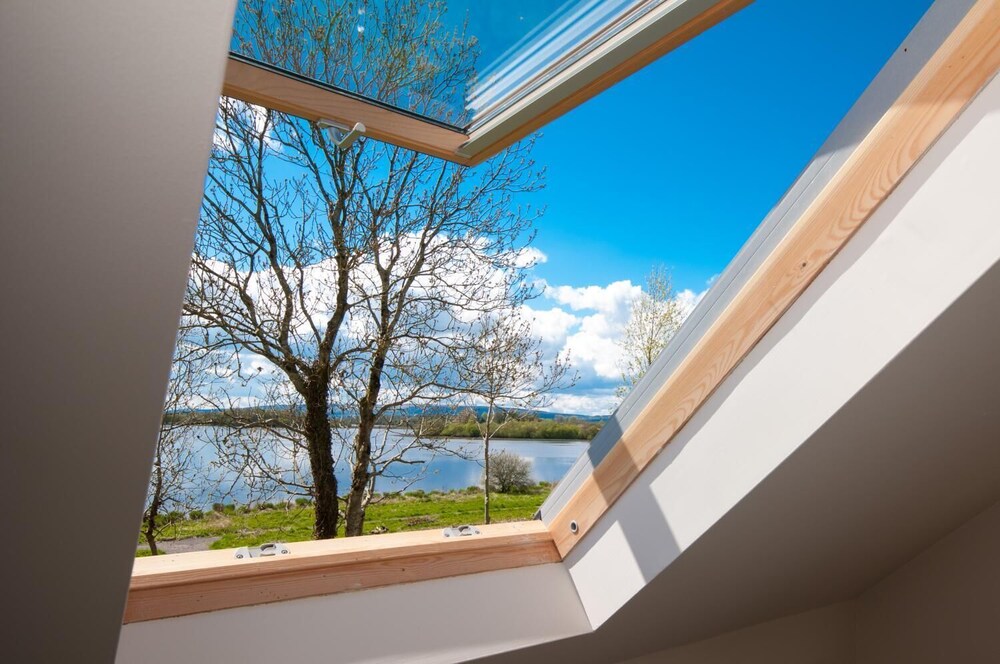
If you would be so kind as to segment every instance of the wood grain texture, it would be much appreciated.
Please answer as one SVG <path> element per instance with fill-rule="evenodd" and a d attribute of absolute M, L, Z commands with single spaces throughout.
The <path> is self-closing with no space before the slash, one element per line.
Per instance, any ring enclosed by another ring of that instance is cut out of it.
<path fill-rule="evenodd" d="M 125 623 L 186 615 L 209 611 L 489 571 L 561 561 L 547 528 L 539 521 L 531 521 L 480 526 L 481 535 L 446 539 L 440 530 L 370 536 L 288 544 L 291 554 L 272 558 L 235 560 L 233 550 L 208 551 L 136 559 L 124 619 Z"/>
<path fill-rule="evenodd" d="M 551 106 L 533 114 L 523 123 L 512 127 L 487 145 L 476 145 L 474 152 L 468 151 L 468 146 L 462 152 L 468 156 L 468 165 L 475 165 L 506 148 L 646 66 L 664 55 L 696 37 L 700 34 L 753 2 L 753 0 L 723 0 L 637 53 L 560 100 Z M 520 103 L 470 134 L 469 141 L 473 143 L 482 142 L 482 137 L 492 132 L 494 127 L 503 123 L 506 117 L 522 111 Z"/>
<path fill-rule="evenodd" d="M 313 121 L 321 119 L 333 120 L 352 127 L 355 122 L 362 122 L 366 128 L 366 136 L 459 163 L 465 164 L 468 160 L 455 152 L 468 138 L 466 134 L 399 112 L 287 76 L 231 57 L 228 62 L 224 82 L 223 95 Z"/>
<path fill-rule="evenodd" d="M 886 198 L 919 159 L 1000 68 L 1000 0 L 979 0 L 872 130 L 694 348 L 549 525 L 558 549 L 564 557 L 660 452 Z M 570 522 L 578 523 L 578 533 L 570 533 Z"/>

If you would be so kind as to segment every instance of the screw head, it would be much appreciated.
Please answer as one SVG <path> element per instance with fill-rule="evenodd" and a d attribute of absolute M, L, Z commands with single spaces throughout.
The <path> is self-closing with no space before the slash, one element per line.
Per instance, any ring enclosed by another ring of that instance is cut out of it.
<path fill-rule="evenodd" d="M 579 527 L 578 522 L 574 520 L 570 522 L 569 527 L 571 533 L 576 535 L 579 531 Z"/>

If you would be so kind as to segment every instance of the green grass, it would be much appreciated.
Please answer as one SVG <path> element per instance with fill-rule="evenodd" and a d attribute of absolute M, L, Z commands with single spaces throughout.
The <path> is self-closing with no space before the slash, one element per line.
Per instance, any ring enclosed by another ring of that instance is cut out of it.
<path fill-rule="evenodd" d="M 503 424 L 493 436 L 497 439 L 575 440 L 592 440 L 604 422 L 597 422 L 550 420 L 525 420 L 523 421 L 510 421 Z M 440 432 L 433 434 L 442 437 L 481 438 L 480 424 L 474 421 L 452 422 L 444 424 Z"/>
<path fill-rule="evenodd" d="M 313 506 L 309 505 L 242 512 L 238 511 L 209 512 L 199 520 L 183 519 L 167 526 L 158 539 L 166 540 L 196 537 L 221 537 L 211 548 L 218 549 L 257 545 L 267 542 L 281 541 L 286 543 L 311 539 L 314 516 Z M 394 532 L 441 528 L 463 524 L 478 524 L 483 522 L 483 496 L 481 491 L 455 491 L 446 493 L 436 492 L 429 493 L 417 492 L 385 499 L 368 507 L 365 523 L 365 533 L 380 526 Z M 493 522 L 530 520 L 552 488 L 544 484 L 527 493 L 515 494 L 491 494 L 491 514 Z M 148 551 L 139 549 L 136 557 L 149 555 Z"/>

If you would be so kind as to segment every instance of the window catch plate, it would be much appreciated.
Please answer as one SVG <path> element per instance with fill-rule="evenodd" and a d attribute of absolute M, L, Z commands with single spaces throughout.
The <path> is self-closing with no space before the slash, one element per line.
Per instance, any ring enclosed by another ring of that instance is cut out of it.
<path fill-rule="evenodd" d="M 444 537 L 462 537 L 476 535 L 480 535 L 480 530 L 472 525 L 461 525 L 459 526 L 451 527 L 444 529 L 443 533 Z"/>
<path fill-rule="evenodd" d="M 291 552 L 284 543 L 266 543 L 259 546 L 238 548 L 233 557 L 237 559 L 242 559 L 266 557 L 271 557 L 279 555 L 286 555 Z"/>

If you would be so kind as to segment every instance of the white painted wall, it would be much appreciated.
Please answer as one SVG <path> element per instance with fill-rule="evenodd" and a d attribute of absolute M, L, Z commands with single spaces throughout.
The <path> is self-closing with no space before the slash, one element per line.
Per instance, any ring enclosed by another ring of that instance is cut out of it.
<path fill-rule="evenodd" d="M 236 0 L 3 0 L 0 4 L 0 297 L 0 347 L 4 351 L 0 390 L 0 500 L 5 541 L 2 586 L 6 609 L 0 627 L 5 662 L 108 662 L 114 656 L 198 212 Z"/>
<path fill-rule="evenodd" d="M 457 662 L 577 635 L 590 629 L 566 569 L 560 564 L 549 564 L 396 586 L 126 625 L 122 630 L 117 662 L 149 664 L 187 662 Z"/>
<path fill-rule="evenodd" d="M 1000 190 L 996 179 L 1000 169 L 1000 81 L 994 81 L 985 89 L 866 224 L 673 441 L 571 553 L 566 562 L 594 628 L 601 625 L 708 530 L 805 441 L 977 279 L 1000 258 Z"/>
<path fill-rule="evenodd" d="M 864 593 L 858 600 L 857 664 L 880 664 L 886 662 L 904 662 L 908 664 L 983 663 L 1000 662 L 1000 502 L 962 526 Z"/>
<path fill-rule="evenodd" d="M 996 503 L 917 555 L 855 599 L 774 620 L 687 645 L 662 650 L 629 660 L 628 664 L 769 664 L 773 662 L 795 662 L 799 664 L 881 664 L 900 661 L 909 664 L 989 663 L 1000 661 L 1000 633 L 997 629 L 1000 600 L 1000 503 Z"/>
<path fill-rule="evenodd" d="M 853 664 L 855 660 L 855 603 L 849 601 L 773 620 L 695 643 L 652 653 L 633 659 L 627 660 L 628 664 L 769 664 L 782 663 L 807 664 Z"/>

